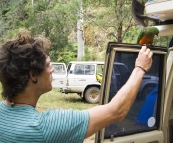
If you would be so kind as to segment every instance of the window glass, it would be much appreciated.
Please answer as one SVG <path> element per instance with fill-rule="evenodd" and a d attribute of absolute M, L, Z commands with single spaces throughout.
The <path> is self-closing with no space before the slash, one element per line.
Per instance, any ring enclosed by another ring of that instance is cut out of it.
<path fill-rule="evenodd" d="M 153 57 L 153 63 L 151 68 L 146 74 L 143 78 L 137 97 L 134 103 L 129 112 L 125 118 L 125 119 L 120 122 L 117 122 L 110 125 L 105 128 L 105 132 L 104 137 L 106 138 L 110 138 L 112 134 L 114 137 L 119 136 L 136 133 L 136 132 L 140 132 L 157 129 L 159 124 L 159 116 L 157 111 L 161 108 L 158 106 L 160 102 L 159 90 L 161 86 L 162 80 L 161 82 L 162 78 L 163 55 L 159 54 L 154 54 Z M 125 83 L 128 79 L 131 73 L 134 68 L 136 58 L 138 53 L 134 52 L 120 52 L 116 51 L 112 73 L 109 97 L 109 102 L 115 95 L 118 91 Z"/>
<path fill-rule="evenodd" d="M 87 75 L 93 75 L 95 72 L 95 65 L 85 65 L 85 67 L 84 74 Z"/>
<path fill-rule="evenodd" d="M 54 69 L 54 73 L 61 74 L 66 74 L 65 68 L 63 64 L 52 64 L 52 65 Z"/>
<path fill-rule="evenodd" d="M 84 65 L 78 64 L 76 66 L 75 64 L 74 73 L 75 74 L 84 74 Z"/>
<path fill-rule="evenodd" d="M 104 64 L 97 64 L 97 66 L 96 73 L 99 74 L 103 74 L 103 72 Z"/>
<path fill-rule="evenodd" d="M 91 65 L 87 64 L 88 65 L 82 64 L 84 65 L 80 64 L 76 64 L 78 65 L 75 65 L 74 72 L 74 74 L 85 75 L 93 75 L 95 72 L 95 65 Z"/>

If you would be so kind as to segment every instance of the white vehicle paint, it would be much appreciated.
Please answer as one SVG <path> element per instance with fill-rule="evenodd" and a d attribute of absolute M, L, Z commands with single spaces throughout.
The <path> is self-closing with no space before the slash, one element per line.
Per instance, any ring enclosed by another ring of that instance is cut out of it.
<path fill-rule="evenodd" d="M 49 63 L 53 66 L 54 70 L 54 72 L 52 74 L 53 79 L 52 80 L 52 87 L 55 88 L 62 88 L 66 86 L 66 83 L 67 71 L 65 63 L 55 62 L 54 62 Z"/>
<path fill-rule="evenodd" d="M 68 64 L 67 72 L 67 76 L 66 87 L 62 88 L 61 87 L 61 92 L 64 93 L 68 94 L 69 93 L 76 93 L 86 100 L 87 102 L 92 103 L 96 103 L 99 101 L 100 93 L 100 88 L 101 84 L 97 81 L 96 76 L 97 73 L 102 73 L 104 65 L 104 62 L 94 61 L 73 61 Z"/>

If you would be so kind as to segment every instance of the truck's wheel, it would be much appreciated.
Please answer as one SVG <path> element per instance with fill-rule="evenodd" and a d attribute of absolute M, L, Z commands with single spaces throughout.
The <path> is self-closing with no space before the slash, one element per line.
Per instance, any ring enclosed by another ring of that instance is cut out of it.
<path fill-rule="evenodd" d="M 91 87 L 87 89 L 85 93 L 85 100 L 89 103 L 94 103 L 92 104 L 97 103 L 99 102 L 100 94 L 100 89 L 97 87 Z"/>

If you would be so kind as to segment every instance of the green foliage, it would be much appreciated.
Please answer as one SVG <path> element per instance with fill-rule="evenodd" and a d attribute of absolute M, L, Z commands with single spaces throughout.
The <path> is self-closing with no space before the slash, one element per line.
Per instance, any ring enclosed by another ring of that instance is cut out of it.
<path fill-rule="evenodd" d="M 70 59 L 74 59 L 76 57 L 76 53 L 75 46 L 71 45 L 69 42 L 68 37 L 71 32 L 75 28 L 77 19 L 77 14 L 79 7 L 78 1 L 73 1 L 66 3 L 62 2 L 59 0 L 53 1 L 55 2 L 50 2 L 43 0 L 34 1 L 34 4 L 32 5 L 31 1 L 26 1 L 20 0 L 14 3 L 14 1 L 10 0 L 8 4 L 9 5 L 8 9 L 9 9 L 6 13 L 8 22 L 4 25 L 4 27 L 0 28 L 2 31 L 0 36 L 5 37 L 0 41 L 5 42 L 4 38 L 8 37 L 12 37 L 8 35 L 13 35 L 15 34 L 14 29 L 19 29 L 23 27 L 30 30 L 31 31 L 33 36 L 36 36 L 41 35 L 45 37 L 50 39 L 52 43 L 52 46 L 50 54 L 52 59 L 56 61 L 58 60 L 68 62 Z M 63 57 L 66 53 L 66 50 L 63 49 L 68 49 L 67 53 L 70 53 L 66 56 L 72 57 L 68 60 Z M 1 19 L 0 23 L 4 23 L 5 19 Z M 8 29 L 6 28 L 5 27 L 8 27 Z M 71 48 L 66 48 L 69 47 Z"/>
<path fill-rule="evenodd" d="M 153 45 L 158 46 L 168 47 L 167 48 L 168 50 L 169 47 L 169 43 L 172 37 L 173 36 L 164 36 L 160 37 L 155 37 L 154 40 Z"/>
<path fill-rule="evenodd" d="M 20 28 L 18 29 L 13 29 L 15 30 L 12 29 L 8 30 L 6 35 L 5 35 L 1 38 L 1 42 L 0 43 L 2 42 L 3 43 L 10 39 L 11 39 L 15 38 L 17 34 L 20 30 L 24 29 L 26 28 Z"/>
<path fill-rule="evenodd" d="M 51 50 L 49 54 L 50 54 L 51 60 L 55 62 L 62 62 L 66 63 L 66 66 L 70 61 L 74 61 L 77 60 L 77 47 L 76 43 L 70 43 L 65 47 L 63 48 L 61 52 L 57 51 L 55 53 L 55 50 Z"/>
<path fill-rule="evenodd" d="M 2 17 L 6 17 L 6 13 L 10 11 L 10 8 L 3 8 L 2 11 Z"/>
<path fill-rule="evenodd" d="M 95 48 L 96 49 L 100 49 L 100 48 L 105 50 L 107 46 L 107 43 L 111 41 L 124 42 L 132 42 L 136 41 L 135 39 L 136 33 L 133 34 L 134 30 L 136 32 L 138 31 L 134 29 L 136 24 L 133 19 L 132 17 L 131 10 L 131 0 L 126 0 L 122 1 L 118 0 L 91 0 L 89 1 L 84 1 L 85 10 L 84 13 L 85 29 L 84 34 L 85 36 L 86 46 Z M 102 53 L 98 50 L 94 50 L 97 54 L 95 55 L 96 54 L 92 52 L 93 56 L 91 54 L 93 60 L 98 59 L 96 56 L 99 53 Z"/>
<path fill-rule="evenodd" d="M 85 55 L 82 60 L 85 61 L 91 61 L 92 55 L 91 55 L 88 47 L 86 47 L 84 48 L 85 54 Z"/>
<path fill-rule="evenodd" d="M 76 24 L 79 17 L 81 0 L 72 0 L 68 1 L 56 0 L 52 1 L 42 0 L 36 0 L 32 5 L 32 1 L 22 0 L 2 0 L 0 3 L 1 8 L 0 23 L 0 44 L 1 44 L 8 39 L 13 38 L 18 31 L 22 28 L 30 30 L 33 36 L 37 36 L 41 35 L 51 40 L 52 44 L 51 47 L 50 56 L 53 61 L 65 62 L 66 64 L 72 60 L 77 60 L 77 47 Z M 104 56 L 108 41 L 126 42 L 129 43 L 135 43 L 140 30 L 143 28 L 136 24 L 132 18 L 131 9 L 131 0 L 126 0 L 122 1 L 118 0 L 83 0 L 82 6 L 83 6 L 83 30 L 85 45 L 85 55 L 81 60 L 104 60 Z M 156 45 L 168 45 L 170 37 L 166 38 L 161 37 L 154 41 Z M 147 0 L 141 0 L 144 4 Z"/>
<path fill-rule="evenodd" d="M 3 11 L 5 15 L 6 16 L 2 15 L 4 14 L 0 15 L 0 25 L 1 23 L 0 32 L 0 42 L 1 42 L 5 41 L 4 36 L 5 36 L 12 32 L 12 31 L 16 31 L 16 29 L 18 29 L 22 27 L 23 27 L 23 19 L 24 21 L 27 17 L 27 15 L 24 9 L 26 4 L 26 0 L 20 0 L 16 1 L 12 0 L 7 0 L 9 1 L 1 1 L 0 4 L 3 10 L 4 8 L 5 10 L 5 12 Z M 8 35 L 7 37 L 9 37 Z"/>
<path fill-rule="evenodd" d="M 125 33 L 124 40 L 125 43 L 130 43 L 137 44 L 137 40 L 140 30 L 142 27 L 138 26 L 139 27 L 133 27 L 128 31 Z"/>
<path fill-rule="evenodd" d="M 70 2 L 66 4 L 59 2 L 47 3 L 49 2 L 40 3 L 40 1 L 37 1 L 34 5 L 34 9 L 28 5 L 27 10 L 29 14 L 29 19 L 25 22 L 25 26 L 29 28 L 32 32 L 35 35 L 39 33 L 50 39 L 52 43 L 51 48 L 51 53 L 50 51 L 51 58 L 55 61 L 67 62 L 64 56 L 65 56 L 65 50 L 63 49 L 70 49 L 66 47 L 70 47 L 72 54 L 68 55 L 69 56 L 73 58 L 74 58 L 73 49 L 73 47 L 69 45 L 68 37 L 69 35 L 73 29 L 75 24 L 76 24 L 77 18 L 76 14 L 77 12 L 77 7 L 78 7 L 77 3 Z"/>

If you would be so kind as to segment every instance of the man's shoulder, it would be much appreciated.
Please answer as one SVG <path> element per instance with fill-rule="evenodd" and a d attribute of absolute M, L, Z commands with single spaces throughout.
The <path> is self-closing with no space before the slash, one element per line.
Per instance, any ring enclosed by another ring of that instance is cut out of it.
<path fill-rule="evenodd" d="M 66 109 L 68 110 L 64 109 L 60 108 L 62 109 L 51 110 L 53 109 L 48 109 L 41 113 L 42 116 L 46 116 L 57 115 L 66 116 L 70 116 L 85 115 L 85 116 L 89 115 L 88 111 L 86 110 L 80 110 Z"/>

